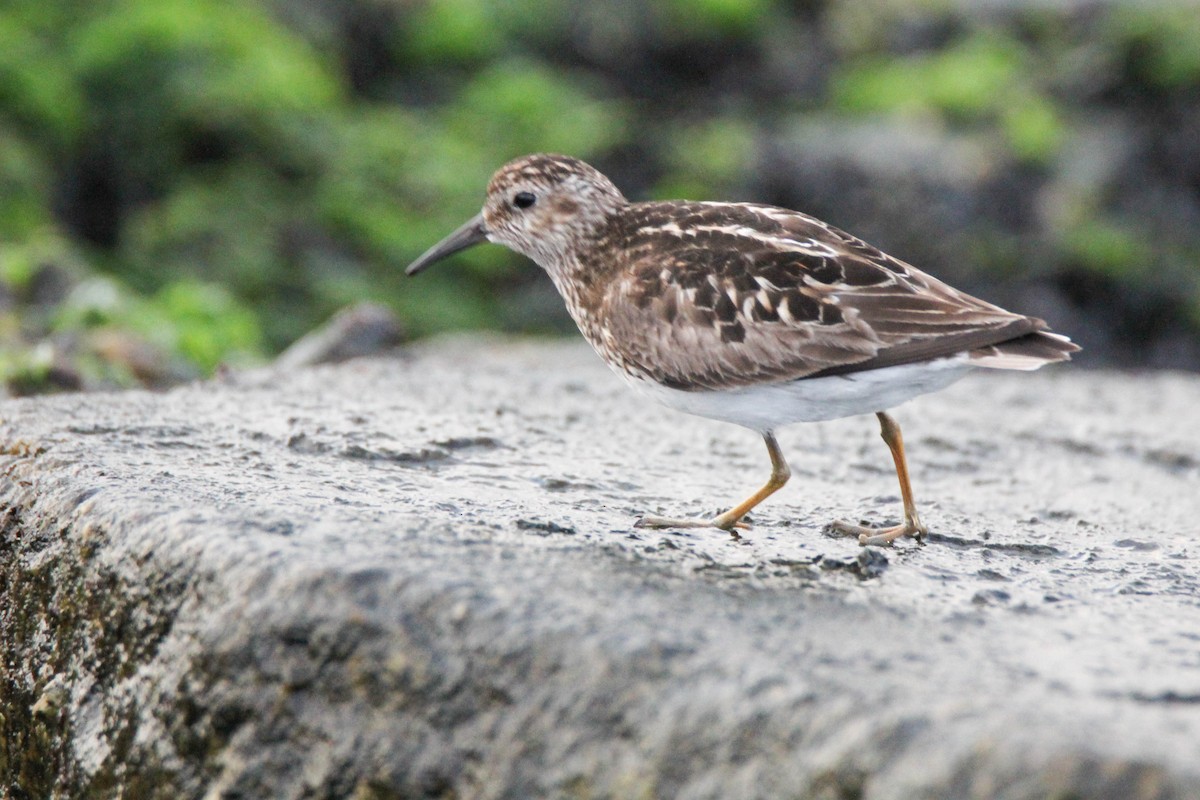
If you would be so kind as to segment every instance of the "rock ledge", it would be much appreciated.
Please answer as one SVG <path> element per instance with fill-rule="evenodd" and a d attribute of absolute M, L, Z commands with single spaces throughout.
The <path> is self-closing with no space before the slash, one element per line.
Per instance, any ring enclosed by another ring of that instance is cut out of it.
<path fill-rule="evenodd" d="M 845 514 L 884 522 L 899 510 L 887 455 L 870 417 L 785 429 L 779 437 L 796 475 L 739 541 L 715 531 L 643 532 L 630 527 L 639 512 L 702 513 L 735 499 L 766 477 L 766 457 L 753 433 L 643 405 L 580 346 L 460 339 L 409 348 L 396 357 L 300 371 L 243 375 L 160 394 L 77 395 L 2 404 L 4 527 L 0 545 L 0 781 L 11 798 L 525 798 L 529 797 L 844 798 L 1180 798 L 1200 796 L 1200 543 L 1200 378 L 1175 374 L 1131 375 L 1062 368 L 1032 375 L 979 375 L 900 408 L 921 511 L 935 533 L 928 545 L 865 550 L 822 534 L 823 523 Z"/>

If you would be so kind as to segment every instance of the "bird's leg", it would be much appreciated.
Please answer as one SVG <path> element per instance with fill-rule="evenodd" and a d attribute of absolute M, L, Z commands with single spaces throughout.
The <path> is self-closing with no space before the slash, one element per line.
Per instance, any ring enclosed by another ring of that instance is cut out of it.
<path fill-rule="evenodd" d="M 634 525 L 638 528 L 683 528 L 714 527 L 730 531 L 740 528 L 749 528 L 748 524 L 741 521 L 744 516 L 787 482 L 791 473 L 777 442 L 772 433 L 766 432 L 762 434 L 771 459 L 772 471 L 767 483 L 755 493 L 733 508 L 711 519 L 678 519 L 650 516 L 641 517 Z"/>
<path fill-rule="evenodd" d="M 855 525 L 840 520 L 832 523 L 831 527 L 838 532 L 857 536 L 861 545 L 886 545 L 903 536 L 912 536 L 919 541 L 928 531 L 921 522 L 917 513 L 909 478 L 901 431 L 897 422 L 889 415 L 883 412 L 877 412 L 881 428 L 881 436 L 890 449 L 893 458 L 902 496 L 904 515 L 903 524 L 887 528 L 877 528 Z"/>

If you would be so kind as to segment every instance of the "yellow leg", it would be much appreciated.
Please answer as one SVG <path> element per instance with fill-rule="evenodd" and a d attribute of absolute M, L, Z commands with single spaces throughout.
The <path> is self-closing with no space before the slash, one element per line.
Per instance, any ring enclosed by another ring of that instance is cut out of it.
<path fill-rule="evenodd" d="M 766 431 L 763 435 L 771 460 L 772 470 L 770 477 L 764 486 L 737 506 L 711 519 L 678 519 L 650 516 L 641 517 L 634 525 L 638 528 L 683 528 L 714 527 L 731 531 L 737 528 L 749 528 L 748 524 L 741 521 L 745 515 L 789 481 L 791 473 L 777 442 L 772 433 Z"/>
<path fill-rule="evenodd" d="M 877 416 L 880 422 L 882 438 L 888 446 L 893 458 L 902 496 L 904 515 L 903 524 L 887 528 L 875 528 L 850 524 L 839 520 L 830 526 L 838 532 L 857 536 L 861 545 L 886 545 L 903 536 L 912 536 L 918 540 L 927 533 L 927 529 L 921 522 L 917 513 L 910 482 L 900 426 L 891 416 L 883 412 L 878 412 Z"/>

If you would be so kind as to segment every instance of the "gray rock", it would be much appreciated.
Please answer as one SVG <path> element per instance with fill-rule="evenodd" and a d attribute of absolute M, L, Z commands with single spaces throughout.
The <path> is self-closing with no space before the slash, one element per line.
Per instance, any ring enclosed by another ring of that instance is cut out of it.
<path fill-rule="evenodd" d="M 275 361 L 275 365 L 283 370 L 328 363 L 338 363 L 354 358 L 381 353 L 402 343 L 406 338 L 403 327 L 394 311 L 377 303 L 363 302 L 339 310 L 326 324 L 308 333 L 290 345 Z"/>
<path fill-rule="evenodd" d="M 930 544 L 866 550 L 821 531 L 836 516 L 887 522 L 900 510 L 887 453 L 870 417 L 785 429 L 780 438 L 796 475 L 738 540 L 718 531 L 646 532 L 631 528 L 639 512 L 700 513 L 719 509 L 765 479 L 768 461 L 755 434 L 642 404 L 581 347 L 461 339 L 332 367 L 242 375 L 159 394 L 79 395 L 7 402 L 1 406 L 5 513 L 0 549 L 0 780 L 8 797 L 172 798 L 653 797 L 708 798 L 1180 798 L 1200 796 L 1200 544 L 1200 378 L 1175 374 L 1131 375 L 1062 368 L 1031 375 L 979 375 L 899 409 Z"/>

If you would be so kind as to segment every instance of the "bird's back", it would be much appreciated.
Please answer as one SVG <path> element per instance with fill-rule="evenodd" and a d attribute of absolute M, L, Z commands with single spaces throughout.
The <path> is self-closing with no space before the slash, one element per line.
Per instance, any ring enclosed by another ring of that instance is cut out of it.
<path fill-rule="evenodd" d="M 679 390 L 718 390 L 863 371 L 969 353 L 975 366 L 1027 369 L 1067 358 L 1078 347 L 1048 330 L 1041 320 L 1012 313 L 964 293 L 846 233 L 805 214 L 771 206 L 739 203 L 654 202 L 629 204 L 616 217 L 583 266 L 593 283 L 581 316 L 603 322 L 584 332 L 610 362 L 634 376 Z"/>

